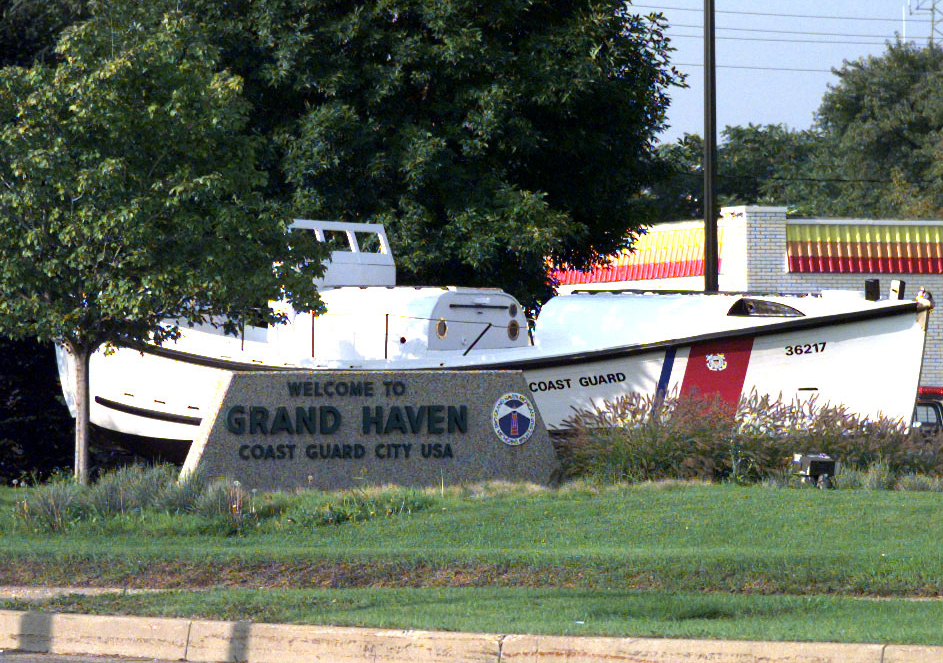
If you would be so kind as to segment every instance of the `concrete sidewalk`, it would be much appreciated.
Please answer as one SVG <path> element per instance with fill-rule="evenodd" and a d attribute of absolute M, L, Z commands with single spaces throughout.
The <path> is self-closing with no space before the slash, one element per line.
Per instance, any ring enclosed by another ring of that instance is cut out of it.
<path fill-rule="evenodd" d="M 302 663 L 570 663 L 577 661 L 588 663 L 676 663 L 680 662 L 741 663 L 943 663 L 943 647 L 866 644 L 810 643 L 553 636 L 464 633 L 266 624 L 201 620 L 78 615 L 11 611 L 0 611 L 0 650 L 107 656 L 143 657 L 197 662 Z"/>

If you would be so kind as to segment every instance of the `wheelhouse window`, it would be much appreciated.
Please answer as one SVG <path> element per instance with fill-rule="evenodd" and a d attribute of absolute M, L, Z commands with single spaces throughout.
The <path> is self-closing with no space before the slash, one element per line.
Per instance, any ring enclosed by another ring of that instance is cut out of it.
<path fill-rule="evenodd" d="M 805 317 L 802 313 L 796 309 L 781 303 L 744 297 L 737 301 L 728 311 L 728 316 L 771 317 Z"/>
<path fill-rule="evenodd" d="M 334 252 L 334 251 L 349 252 L 351 251 L 350 241 L 346 232 L 337 230 L 324 230 L 325 243 L 329 251 Z"/>
<path fill-rule="evenodd" d="M 384 253 L 383 247 L 379 235 L 375 232 L 367 232 L 357 231 L 356 234 L 360 252 L 365 253 Z"/>

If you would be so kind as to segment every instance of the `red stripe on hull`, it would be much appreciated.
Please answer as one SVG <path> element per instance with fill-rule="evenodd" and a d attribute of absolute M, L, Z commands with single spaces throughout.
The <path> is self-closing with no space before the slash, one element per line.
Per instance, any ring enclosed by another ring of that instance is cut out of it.
<path fill-rule="evenodd" d="M 752 350 L 753 337 L 722 339 L 695 344 L 691 348 L 681 388 L 681 394 L 696 392 L 704 397 L 719 396 L 723 401 L 735 405 L 739 400 L 742 390 Z M 707 360 L 709 355 L 713 357 L 712 361 Z M 721 371 L 716 369 L 723 365 Z"/>

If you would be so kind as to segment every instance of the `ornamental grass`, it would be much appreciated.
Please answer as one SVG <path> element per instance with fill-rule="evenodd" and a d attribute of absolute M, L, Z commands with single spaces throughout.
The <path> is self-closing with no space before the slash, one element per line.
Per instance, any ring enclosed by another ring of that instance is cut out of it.
<path fill-rule="evenodd" d="M 599 407 L 578 411 L 567 421 L 555 444 L 564 466 L 564 478 L 584 477 L 603 482 L 631 482 L 670 479 L 693 479 L 747 483 L 788 478 L 793 454 L 826 453 L 848 470 L 866 473 L 859 485 L 870 489 L 893 488 L 898 477 L 909 475 L 943 476 L 943 436 L 929 437 L 910 432 L 904 422 L 856 417 L 841 406 L 821 405 L 813 400 L 788 402 L 754 393 L 732 406 L 716 398 L 671 395 L 661 398 L 631 394 Z"/>

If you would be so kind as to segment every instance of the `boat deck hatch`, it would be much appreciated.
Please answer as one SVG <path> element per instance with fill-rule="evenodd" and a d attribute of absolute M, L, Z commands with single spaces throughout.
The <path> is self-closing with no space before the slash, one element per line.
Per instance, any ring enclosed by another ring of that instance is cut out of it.
<path fill-rule="evenodd" d="M 796 309 L 781 303 L 758 299 L 748 298 L 741 298 L 730 308 L 727 314 L 729 316 L 770 317 L 804 317 L 804 314 Z"/>

